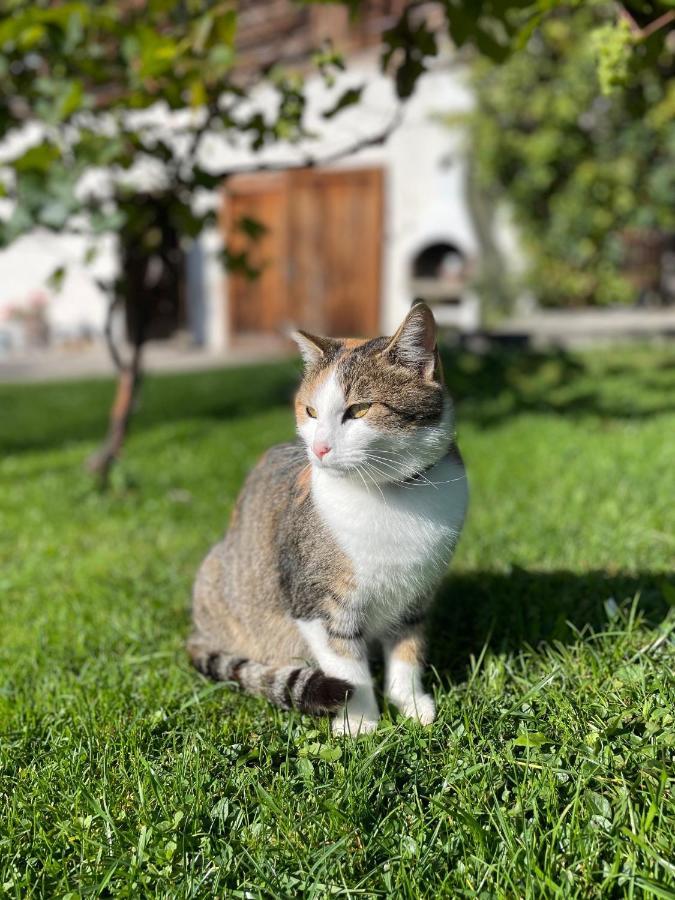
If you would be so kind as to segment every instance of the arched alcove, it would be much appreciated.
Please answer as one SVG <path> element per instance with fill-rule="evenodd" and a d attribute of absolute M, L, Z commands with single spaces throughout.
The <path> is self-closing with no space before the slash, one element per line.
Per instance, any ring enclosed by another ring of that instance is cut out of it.
<path fill-rule="evenodd" d="M 453 280 L 465 276 L 467 265 L 467 257 L 456 244 L 445 241 L 438 241 L 424 245 L 413 258 L 411 275 L 413 279 L 437 279 L 442 281 Z"/>
<path fill-rule="evenodd" d="M 439 326 L 452 328 L 467 332 L 475 331 L 480 325 L 480 310 L 477 297 L 470 291 L 469 287 L 472 265 L 471 261 L 457 244 L 449 240 L 433 240 L 420 247 L 410 260 L 409 283 L 411 301 L 417 298 L 423 299 L 431 306 Z"/>

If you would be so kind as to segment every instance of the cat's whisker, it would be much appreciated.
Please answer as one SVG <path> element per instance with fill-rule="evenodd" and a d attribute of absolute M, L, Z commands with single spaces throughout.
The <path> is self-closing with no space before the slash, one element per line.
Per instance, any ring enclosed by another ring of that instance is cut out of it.
<path fill-rule="evenodd" d="M 369 467 L 378 474 L 383 477 L 384 481 L 382 483 L 386 486 L 394 486 L 401 489 L 407 490 L 412 487 L 399 479 L 392 479 L 391 475 L 387 472 L 371 462 L 372 463 L 368 463 Z"/>
<path fill-rule="evenodd" d="M 370 452 L 366 452 L 366 458 L 370 459 L 374 459 L 382 463 L 387 465 L 392 468 L 399 468 L 394 461 L 385 457 L 382 457 L 377 454 Z"/>
<path fill-rule="evenodd" d="M 364 463 L 382 477 L 384 485 L 395 485 L 399 487 L 407 488 L 402 479 L 402 475 L 400 471 L 397 467 L 391 467 L 390 472 L 383 468 L 381 462 L 375 463 L 370 460 Z"/>
<path fill-rule="evenodd" d="M 370 479 L 377 488 L 382 498 L 384 505 L 388 507 L 386 499 L 381 487 L 374 477 L 369 472 L 367 467 L 366 472 Z M 366 466 L 369 466 L 369 463 L 365 463 Z"/>
<path fill-rule="evenodd" d="M 399 467 L 391 465 L 384 461 L 371 457 L 367 457 L 366 462 L 382 476 L 383 476 L 387 483 L 393 483 L 395 484 L 400 482 L 402 475 Z"/>
<path fill-rule="evenodd" d="M 377 460 L 378 465 L 386 467 L 396 474 L 396 478 L 392 479 L 390 475 L 383 471 L 381 473 L 390 480 L 402 487 L 410 488 L 416 486 L 422 486 L 425 484 L 429 486 L 435 486 L 436 482 L 431 481 L 420 473 L 414 473 L 409 476 L 405 476 L 403 472 L 401 472 L 399 467 L 394 465 L 388 461 L 380 459 L 376 456 L 369 454 L 367 458 L 371 460 Z M 416 481 L 419 476 L 424 479 L 421 483 Z"/>
<path fill-rule="evenodd" d="M 430 480 L 424 473 L 420 471 L 411 476 L 410 483 L 414 486 L 431 486 L 436 487 L 435 483 Z M 422 481 L 418 481 L 419 478 Z"/>
<path fill-rule="evenodd" d="M 389 456 L 379 457 L 381 462 L 387 462 L 392 465 L 406 469 L 417 465 L 418 461 L 411 455 L 403 455 L 401 452 L 395 455 L 393 454 Z M 374 459 L 382 452 L 378 450 L 378 454 L 372 454 Z"/>
<path fill-rule="evenodd" d="M 361 479 L 368 494 L 370 494 L 370 490 L 367 484 L 359 466 L 358 465 L 354 467 L 356 471 L 359 475 Z"/>
<path fill-rule="evenodd" d="M 445 480 L 431 480 L 421 472 L 418 472 L 405 479 L 405 484 L 401 481 L 396 482 L 400 487 L 409 488 L 428 486 L 436 488 L 441 485 L 457 482 L 465 479 L 465 475 L 458 476 L 457 478 Z M 386 467 L 393 470 L 397 470 L 397 468 L 387 461 L 381 459 L 373 453 L 367 453 L 366 457 L 374 467 L 372 460 L 376 460 L 379 467 Z M 380 474 L 387 478 L 389 477 L 385 471 L 381 469 Z"/>
<path fill-rule="evenodd" d="M 408 490 L 412 489 L 413 485 L 408 484 L 405 480 L 396 479 L 392 479 L 390 474 L 379 469 L 379 474 L 385 478 L 384 485 L 396 487 L 397 489 Z M 372 463 L 370 465 L 375 468 Z"/>
<path fill-rule="evenodd" d="M 366 461 L 373 461 L 377 462 L 381 466 L 385 467 L 393 472 L 400 472 L 399 467 L 392 464 L 387 461 L 375 456 L 370 455 L 366 455 Z"/>

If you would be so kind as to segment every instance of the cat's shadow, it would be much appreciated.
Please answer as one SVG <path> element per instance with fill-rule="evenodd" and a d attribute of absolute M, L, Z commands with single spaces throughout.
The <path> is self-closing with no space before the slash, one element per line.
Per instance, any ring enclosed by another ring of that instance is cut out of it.
<path fill-rule="evenodd" d="M 442 680 L 464 681 L 471 657 L 478 658 L 485 645 L 493 652 L 515 652 L 527 646 L 535 647 L 543 641 L 569 643 L 579 640 L 579 632 L 585 629 L 600 630 L 608 626 L 607 602 L 611 599 L 620 607 L 627 607 L 638 594 L 638 608 L 648 621 L 656 623 L 662 619 L 668 609 L 663 592 L 664 581 L 674 581 L 662 573 L 652 572 L 610 575 L 600 570 L 577 573 L 563 570 L 537 571 L 514 568 L 509 572 L 461 572 L 449 575 L 439 591 L 429 622 L 429 664 Z"/>

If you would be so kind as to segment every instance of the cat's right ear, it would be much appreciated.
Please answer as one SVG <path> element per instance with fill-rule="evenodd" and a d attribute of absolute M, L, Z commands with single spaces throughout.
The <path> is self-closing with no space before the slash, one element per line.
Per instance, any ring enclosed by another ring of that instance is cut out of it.
<path fill-rule="evenodd" d="M 322 337 L 313 335 L 301 330 L 291 332 L 291 336 L 298 346 L 307 368 L 317 365 L 333 354 L 340 347 L 340 341 L 326 337 Z"/>
<path fill-rule="evenodd" d="M 399 364 L 415 370 L 427 380 L 438 380 L 440 371 L 440 359 L 437 346 L 437 330 L 433 314 L 425 302 L 416 300 L 402 323 L 385 348 L 382 353 Z"/>

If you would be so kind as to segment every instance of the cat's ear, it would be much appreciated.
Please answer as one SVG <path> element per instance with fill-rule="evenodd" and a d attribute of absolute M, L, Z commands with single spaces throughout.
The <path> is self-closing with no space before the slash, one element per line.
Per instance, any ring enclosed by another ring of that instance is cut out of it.
<path fill-rule="evenodd" d="M 316 336 L 301 330 L 291 332 L 291 336 L 298 346 L 306 366 L 311 367 L 321 362 L 334 353 L 340 347 L 340 341 L 326 337 Z"/>
<path fill-rule="evenodd" d="M 437 348 L 436 324 L 430 308 L 422 301 L 416 301 L 382 353 L 393 361 L 416 371 L 427 381 L 438 379 L 440 371 L 440 361 Z"/>

